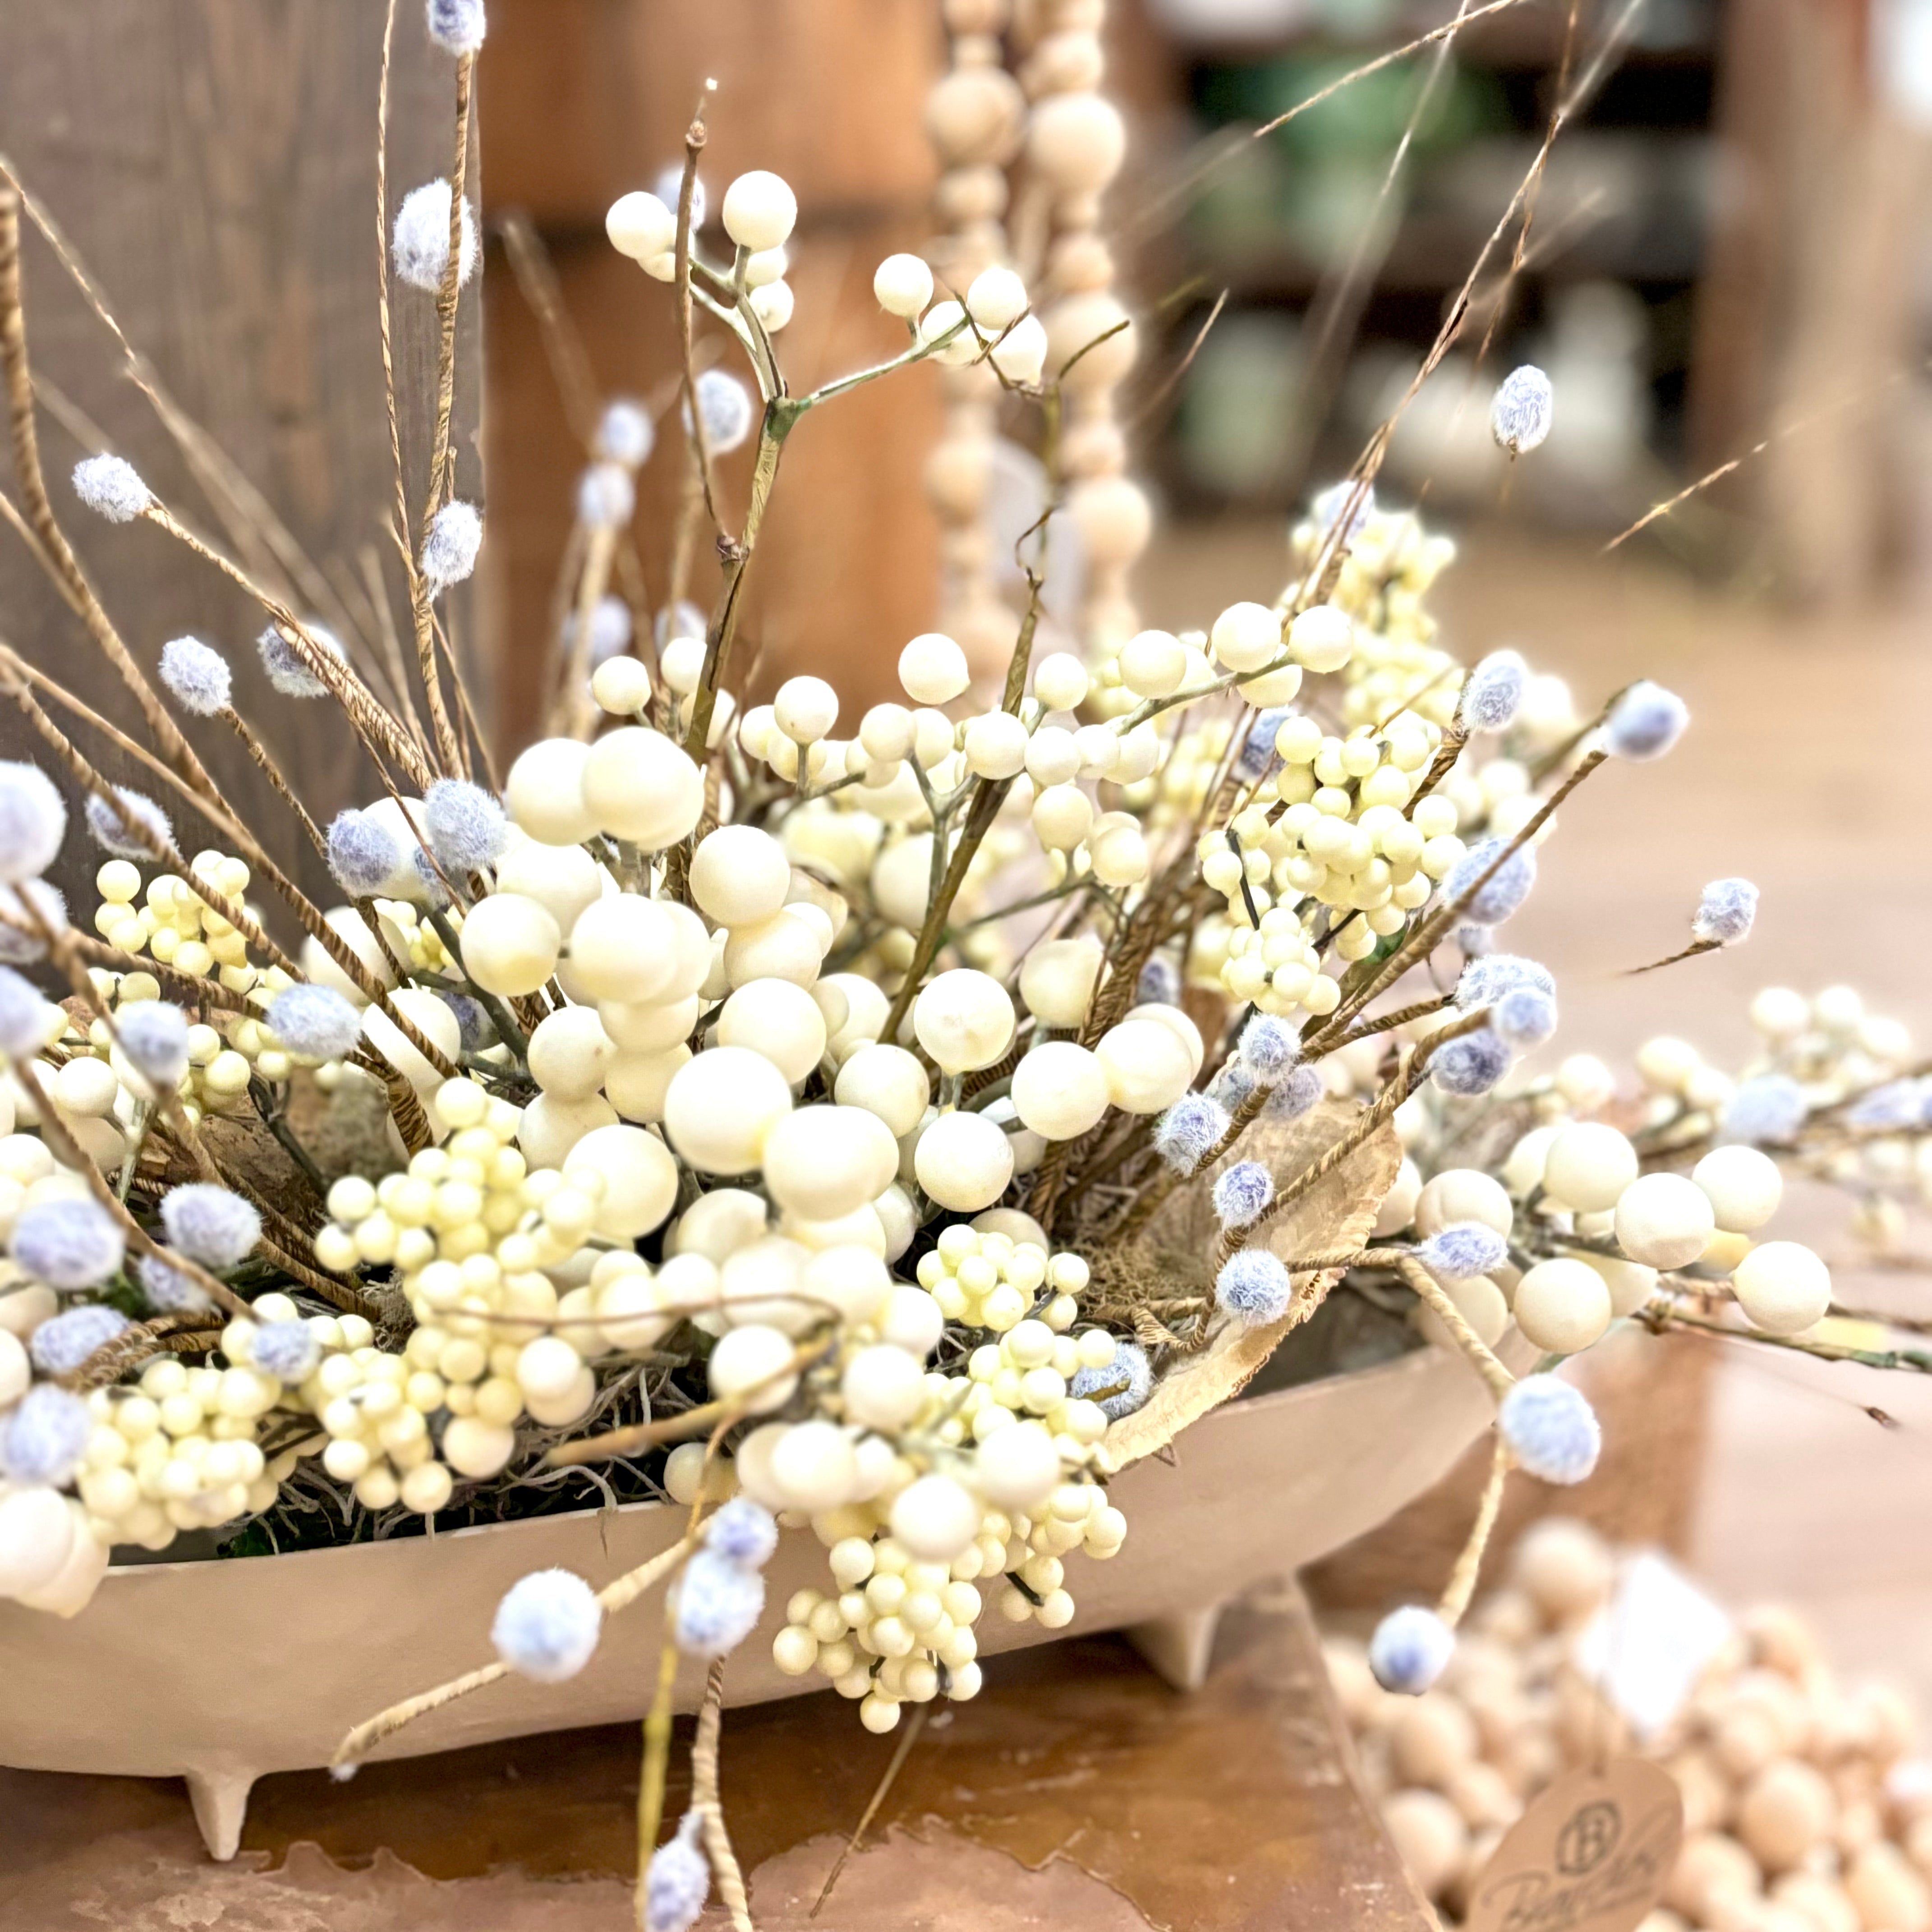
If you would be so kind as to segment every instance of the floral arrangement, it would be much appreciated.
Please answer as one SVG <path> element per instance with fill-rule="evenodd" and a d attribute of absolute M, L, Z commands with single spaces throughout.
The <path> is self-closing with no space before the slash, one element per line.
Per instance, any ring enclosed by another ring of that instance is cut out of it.
<path fill-rule="evenodd" d="M 1005 260 L 988 178 L 1019 140 L 1024 100 L 986 56 L 998 6 L 948 4 L 956 57 L 935 122 L 971 272 L 942 292 L 927 261 L 896 254 L 874 286 L 904 351 L 807 394 L 788 386 L 781 350 L 796 204 L 768 172 L 730 184 L 706 225 L 695 122 L 674 191 L 626 194 L 610 212 L 610 239 L 664 284 L 680 319 L 689 532 L 716 522 L 722 583 L 708 618 L 682 602 L 660 626 L 610 591 L 652 422 L 627 400 L 609 405 L 580 488 L 551 734 L 499 779 L 476 725 L 438 606 L 479 555 L 478 511 L 452 495 L 448 454 L 458 305 L 478 254 L 462 194 L 477 0 L 430 0 L 429 31 L 454 58 L 456 160 L 412 192 L 390 230 L 388 269 L 433 304 L 440 344 L 434 443 L 412 498 L 398 440 L 394 525 L 409 621 L 381 654 L 348 645 L 200 535 L 120 457 L 97 454 L 74 469 L 78 500 L 112 524 L 145 521 L 256 597 L 276 691 L 340 711 L 383 786 L 321 826 L 282 788 L 342 902 L 312 902 L 223 800 L 190 732 L 236 733 L 280 784 L 255 723 L 236 710 L 226 658 L 207 642 L 167 642 L 151 669 L 95 596 L 42 477 L 20 298 L 18 184 L 0 198 L 0 331 L 16 458 L 10 520 L 135 697 L 146 744 L 89 712 L 44 668 L 0 654 L 0 680 L 47 753 L 0 768 L 0 1592 L 64 1616 L 82 1611 L 117 1546 L 213 1529 L 235 1553 L 497 1518 L 604 1499 L 670 1498 L 689 1528 L 667 1556 L 600 1591 L 561 1570 L 528 1576 L 503 1599 L 492 1631 L 499 1662 L 370 1720 L 341 1763 L 422 1712 L 510 1670 L 553 1682 L 580 1670 L 603 1620 L 666 1581 L 666 1671 L 647 1735 L 640 1922 L 688 1926 L 714 1880 L 742 1920 L 742 1887 L 715 1802 L 718 1669 L 765 1610 L 762 1569 L 782 1528 L 817 1534 L 826 1549 L 824 1588 L 794 1596 L 771 1641 L 776 1662 L 852 1700 L 877 1732 L 935 1698 L 970 1698 L 981 1682 L 976 1631 L 987 1615 L 1066 1626 L 1076 1614 L 1080 1563 L 1115 1554 L 1129 1528 L 1110 1479 L 1237 1394 L 1291 1330 L 1346 1284 L 1462 1351 L 1498 1405 L 1495 1477 L 1468 1550 L 1436 1607 L 1396 1612 L 1369 1661 L 1382 1684 L 1418 1694 L 1444 1672 L 1502 1485 L 1516 1468 L 1556 1483 L 1582 1480 L 1599 1432 L 1586 1398 L 1552 1370 L 1621 1319 L 1705 1327 L 1832 1354 L 1824 1264 L 1807 1247 L 1760 1237 L 1779 1208 L 1784 1166 L 1846 1180 L 1876 1228 L 1890 1192 L 1920 1185 L 1924 1093 L 1901 1029 L 1867 1018 L 1846 991 L 1765 994 L 1753 1009 L 1766 1041 L 1739 1079 L 1654 1040 L 1638 1058 L 1642 1096 L 1574 1055 L 1550 1076 L 1513 1071 L 1557 1024 L 1552 976 L 1494 938 L 1530 892 L 1562 803 L 1608 761 L 1646 762 L 1676 745 L 1685 709 L 1639 683 L 1580 710 L 1562 682 L 1499 651 L 1472 668 L 1438 640 L 1426 600 L 1454 545 L 1374 497 L 1374 452 L 1291 536 L 1287 584 L 1180 635 L 1138 627 L 1123 574 L 1144 536 L 1147 509 L 1121 469 L 1110 398 L 1132 358 L 1093 227 L 1119 119 L 1064 39 L 1030 70 L 1034 220 L 1055 238 L 1030 279 Z M 968 539 L 984 502 L 952 490 L 956 603 L 971 650 L 934 632 L 911 640 L 898 663 L 904 696 L 842 735 L 837 692 L 823 679 L 746 705 L 739 632 L 746 580 L 787 440 L 809 414 L 860 385 L 937 364 L 949 383 L 951 446 L 968 449 L 1001 404 L 1036 412 L 1051 496 L 1021 550 L 1031 595 L 1009 634 Z M 658 1846 L 675 1664 L 712 1660 L 697 1810 Z M 1046 551 L 1058 519 L 1081 530 L 1094 571 L 1080 636 L 1053 637 L 1041 604 Z M 1514 455 L 1546 434 L 1548 382 L 1519 370 L 1496 392 L 1493 426 Z M 104 857 L 80 920 L 44 877 L 70 839 L 70 792 Z M 1684 957 L 1748 936 L 1756 896 L 1741 879 L 1707 890 Z M 734 529 L 714 458 L 756 440 L 749 500 Z M 736 344 L 751 386 L 697 367 L 694 328 Z M 98 748 L 140 764 L 148 791 L 110 782 Z"/>

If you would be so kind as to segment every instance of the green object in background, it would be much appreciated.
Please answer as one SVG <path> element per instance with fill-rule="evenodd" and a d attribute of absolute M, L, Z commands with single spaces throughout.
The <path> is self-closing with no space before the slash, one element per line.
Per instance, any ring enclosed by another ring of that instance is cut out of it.
<path fill-rule="evenodd" d="M 1291 424 L 1302 375 L 1299 326 L 1293 317 L 1277 311 L 1247 311 L 1226 315 L 1204 344 L 1186 385 L 1176 424 L 1180 457 L 1191 482 L 1215 495 L 1232 499 L 1269 496 L 1283 485 Z"/>
<path fill-rule="evenodd" d="M 1391 159 L 1427 83 L 1432 60 L 1396 64 L 1363 77 L 1256 144 L 1246 165 L 1232 169 L 1201 197 L 1190 220 L 1198 241 L 1217 253 L 1288 245 L 1321 266 L 1346 257 L 1374 210 Z M 1194 92 L 1196 113 L 1208 129 L 1268 124 L 1360 66 L 1360 52 L 1323 49 L 1254 62 L 1217 64 L 1197 69 Z M 1460 68 L 1452 59 L 1430 93 L 1410 146 L 1411 169 L 1513 123 L 1495 76 Z M 1403 184 L 1397 182 L 1394 212 L 1400 213 Z"/>

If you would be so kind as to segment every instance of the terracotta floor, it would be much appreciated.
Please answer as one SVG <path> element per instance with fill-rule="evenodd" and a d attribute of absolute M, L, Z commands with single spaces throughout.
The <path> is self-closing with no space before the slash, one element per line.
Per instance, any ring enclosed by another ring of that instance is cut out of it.
<path fill-rule="evenodd" d="M 1553 1048 L 1622 1055 L 1659 1031 L 1687 1036 L 1718 1064 L 1734 1066 L 1753 1040 L 1744 1009 L 1760 986 L 1852 983 L 1932 1046 L 1932 876 L 1924 830 L 1932 820 L 1932 766 L 1917 749 L 1932 718 L 1928 599 L 1829 619 L 1780 613 L 1726 597 L 1637 554 L 1601 559 L 1592 543 L 1490 532 L 1473 535 L 1434 597 L 1448 642 L 1467 658 L 1506 643 L 1569 678 L 1580 703 L 1646 674 L 1681 692 L 1692 707 L 1693 728 L 1670 758 L 1648 767 L 1607 767 L 1566 806 L 1532 900 L 1507 932 L 1510 946 L 1545 961 L 1559 976 L 1563 1025 Z M 1846 1668 L 1895 1673 L 1932 1721 L 1932 1382 L 1912 1376 L 1819 1364 L 1731 1344 L 1718 1384 L 1692 1552 L 1700 1574 L 1727 1601 L 1779 1598 L 1806 1610 Z M 1195 621 L 1235 597 L 1274 596 L 1282 565 L 1279 526 L 1197 533 L 1169 543 L 1154 574 L 1149 621 Z M 1730 873 L 1753 878 L 1764 891 L 1757 928 L 1747 947 L 1632 980 L 1617 970 L 1676 950 L 1703 883 Z M 1789 1204 L 1784 1222 L 1836 1263 L 1851 1254 L 1841 1205 L 1830 1198 Z M 1841 1295 L 1903 1307 L 1932 1306 L 1932 1280 L 1840 1270 Z M 1932 1227 L 1921 1218 L 1914 1246 L 1932 1253 Z M 1888 1430 L 1866 1414 L 1870 1403 L 1897 1419 Z"/>

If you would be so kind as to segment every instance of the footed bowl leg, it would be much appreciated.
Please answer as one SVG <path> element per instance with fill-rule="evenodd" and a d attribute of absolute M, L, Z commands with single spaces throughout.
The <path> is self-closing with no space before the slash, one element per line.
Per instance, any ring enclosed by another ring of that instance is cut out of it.
<path fill-rule="evenodd" d="M 236 1854 L 254 1780 L 253 1774 L 230 1769 L 190 1769 L 184 1774 L 195 1819 L 210 1856 L 220 1862 L 232 1860 Z"/>
<path fill-rule="evenodd" d="M 1192 1691 L 1199 1689 L 1207 1678 L 1216 1634 L 1223 1606 L 1217 1601 L 1204 1607 L 1169 1615 L 1130 1627 L 1124 1634 L 1155 1672 L 1176 1690 Z"/>

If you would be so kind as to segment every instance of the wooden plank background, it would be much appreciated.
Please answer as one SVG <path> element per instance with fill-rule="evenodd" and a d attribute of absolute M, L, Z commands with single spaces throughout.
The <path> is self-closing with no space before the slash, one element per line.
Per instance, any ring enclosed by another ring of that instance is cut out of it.
<path fill-rule="evenodd" d="M 91 266 L 128 334 L 181 405 L 215 438 L 322 567 L 352 567 L 363 545 L 382 548 L 395 608 L 406 617 L 400 572 L 383 530 L 394 495 L 376 319 L 375 128 L 384 0 L 0 0 L 0 145 Z M 82 448 L 44 400 L 39 429 L 55 508 L 137 659 L 152 668 L 165 640 L 190 632 L 227 652 L 237 670 L 238 707 L 256 723 L 319 818 L 370 794 L 374 782 L 343 717 L 327 700 L 298 704 L 272 692 L 254 659 L 260 613 L 152 526 L 110 527 L 80 506 L 67 477 Z M 218 527 L 164 428 L 121 370 L 116 351 L 37 234 L 27 235 L 25 267 L 29 346 L 36 369 L 193 523 Z M 0 634 L 127 726 L 134 706 L 16 538 L 0 529 Z M 391 108 L 390 202 L 450 164 L 454 63 L 428 41 L 419 0 L 398 8 Z M 274 851 L 320 892 L 327 884 L 313 853 L 227 732 L 188 721 L 208 765 Z M 400 289 L 394 316 L 412 499 L 420 494 L 434 358 L 434 298 Z M 480 305 L 472 284 L 464 299 L 458 425 L 459 493 L 479 498 Z M 76 836 L 62 868 L 87 904 L 97 856 Z M 0 724 L 0 749 L 31 756 L 24 723 L 11 712 Z M 178 826 L 188 851 L 206 842 L 205 826 Z"/>

